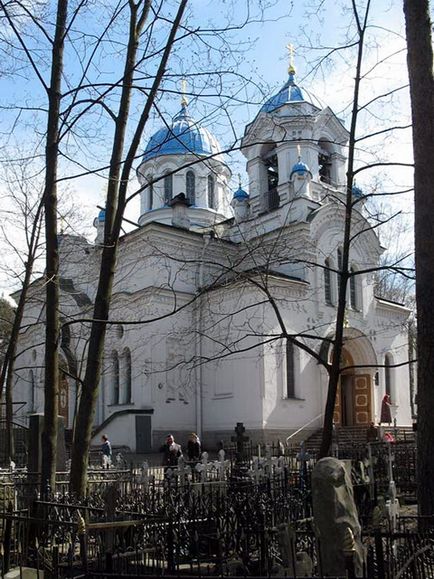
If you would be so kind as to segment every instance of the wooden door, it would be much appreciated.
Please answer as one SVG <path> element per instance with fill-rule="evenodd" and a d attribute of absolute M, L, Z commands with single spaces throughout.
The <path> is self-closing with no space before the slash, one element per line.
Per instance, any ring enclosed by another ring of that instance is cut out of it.
<path fill-rule="evenodd" d="M 355 425 L 369 425 L 372 419 L 371 410 L 371 375 L 353 375 L 354 401 L 354 421 Z"/>

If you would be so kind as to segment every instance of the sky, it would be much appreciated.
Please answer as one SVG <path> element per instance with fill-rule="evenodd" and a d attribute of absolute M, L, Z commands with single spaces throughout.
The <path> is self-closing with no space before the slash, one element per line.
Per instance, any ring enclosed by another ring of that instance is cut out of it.
<path fill-rule="evenodd" d="M 143 151 L 149 138 L 163 123 L 162 114 L 168 123 L 179 108 L 180 77 L 185 74 L 189 79 L 187 90 L 190 112 L 214 133 L 224 149 L 238 143 L 246 124 L 254 119 L 262 103 L 287 81 L 288 43 L 294 45 L 297 82 L 317 106 L 329 106 L 348 125 L 352 99 L 355 50 L 331 50 L 355 39 L 354 21 L 347 1 L 302 1 L 242 2 L 191 0 L 188 9 L 188 26 L 202 29 L 202 41 L 195 42 L 187 38 L 173 56 L 169 64 L 166 92 L 158 97 L 158 111 L 154 110 L 141 144 Z M 4 160 L 14 150 L 25 156 L 36 151 L 43 152 L 45 113 L 31 108 L 44 107 L 45 97 L 38 79 L 22 59 L 15 59 L 14 64 L 0 79 L 0 103 L 3 107 L 0 129 L 3 136 L 0 159 Z M 366 75 L 361 92 L 361 103 L 407 84 L 404 24 L 401 2 L 390 0 L 373 0 L 363 70 Z M 109 124 L 101 123 L 100 111 L 67 137 L 68 157 L 63 160 L 60 171 L 68 202 L 80 210 L 80 229 L 92 240 L 92 222 L 104 200 L 107 179 L 95 175 L 69 179 L 82 172 L 81 166 L 101 167 L 101 160 L 108 158 Z M 404 126 L 410 123 L 408 89 L 404 88 L 368 108 L 359 118 L 359 135 L 396 125 Z M 358 162 L 397 160 L 404 163 L 412 163 L 411 134 L 410 130 L 398 130 L 389 135 L 363 141 L 357 155 Z M 71 87 L 82 71 L 82 62 L 91 49 L 80 45 L 79 25 L 84 26 L 89 39 L 104 24 L 106 15 L 116 4 L 111 0 L 105 3 L 106 12 L 98 0 L 91 0 L 92 11 L 70 32 L 80 50 L 67 49 L 65 60 L 69 75 L 64 84 Z M 383 192 L 412 186 L 412 170 L 396 167 L 362 173 L 357 183 L 366 191 L 380 183 Z M 116 47 L 124 41 L 121 21 L 93 70 L 93 78 L 102 83 L 120 74 L 121 62 Z M 248 188 L 244 159 L 237 150 L 226 158 L 235 177 L 230 187 L 237 188 L 237 173 L 241 174 L 243 187 Z M 411 195 L 397 197 L 384 197 L 382 201 L 405 213 L 410 221 L 412 212 Z M 29 34 L 27 38 L 47 79 L 49 69 L 41 63 L 47 55 L 41 49 L 44 39 Z M 125 216 L 136 223 L 139 215 L 139 204 L 137 199 L 129 207 Z M 163 21 L 154 36 L 155 47 L 161 46 L 166 34 Z M 206 33 L 207 28 L 215 28 L 216 23 L 223 28 L 229 24 L 234 29 L 229 33 Z M 29 171 L 36 184 L 40 181 L 41 162 Z M 14 37 L 3 22 L 0 32 L 3 41 Z M 0 290 L 10 287 L 11 281 L 0 271 Z M 133 114 L 138 114 L 143 101 L 137 98 L 132 105 Z M 177 3 L 170 0 L 164 4 L 172 15 Z M 9 176 L 3 171 L 0 186 L 4 191 Z M 38 3 L 41 17 L 47 20 L 43 3 Z M 26 108 L 18 113 L 14 106 L 24 104 Z M 221 87 L 221 96 L 215 96 L 216 87 Z M 129 189 L 133 191 L 137 185 L 133 180 Z M 89 135 L 85 145 L 83 135 Z"/>

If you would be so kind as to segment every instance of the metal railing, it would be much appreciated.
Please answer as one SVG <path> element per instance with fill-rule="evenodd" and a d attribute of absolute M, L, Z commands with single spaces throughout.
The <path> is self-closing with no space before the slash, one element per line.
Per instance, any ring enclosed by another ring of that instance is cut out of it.
<path fill-rule="evenodd" d="M 320 413 L 312 419 L 303 425 L 293 433 L 286 438 L 286 445 L 288 446 L 290 440 L 305 429 L 305 428 L 313 423 L 323 416 L 323 413 Z"/>

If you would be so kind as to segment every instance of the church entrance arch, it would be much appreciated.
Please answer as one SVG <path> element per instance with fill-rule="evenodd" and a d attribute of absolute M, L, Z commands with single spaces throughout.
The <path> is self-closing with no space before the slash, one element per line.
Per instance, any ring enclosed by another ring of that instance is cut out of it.
<path fill-rule="evenodd" d="M 356 374 L 353 368 L 343 371 L 340 378 L 337 393 L 334 414 L 334 422 L 341 426 L 367 426 L 372 420 L 372 407 L 371 402 L 372 394 L 371 387 L 372 383 L 371 376 L 367 374 Z M 354 366 L 354 362 L 350 354 L 344 348 L 343 357 L 343 366 Z"/>
<path fill-rule="evenodd" d="M 368 426 L 373 419 L 373 375 L 376 363 L 375 353 L 369 340 L 361 333 L 353 329 L 346 330 L 341 366 L 343 369 L 337 391 L 334 413 L 334 423 L 341 426 Z M 362 365 L 368 366 L 365 370 Z"/>

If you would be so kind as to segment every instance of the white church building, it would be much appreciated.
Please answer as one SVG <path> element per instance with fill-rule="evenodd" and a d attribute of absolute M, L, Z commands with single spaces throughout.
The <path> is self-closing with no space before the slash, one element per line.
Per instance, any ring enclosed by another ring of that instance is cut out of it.
<path fill-rule="evenodd" d="M 295 82 L 295 70 L 290 68 L 287 83 L 263 105 L 253 121 L 245 127 L 242 150 L 247 162 L 248 185 L 230 191 L 231 171 L 215 137 L 195 120 L 186 99 L 169 127 L 163 127 L 150 138 L 136 173 L 142 187 L 139 227 L 121 237 L 110 317 L 116 324 L 108 326 L 95 426 L 95 443 L 104 431 L 114 445 L 125 445 L 135 452 L 157 451 L 168 431 L 184 444 L 189 432 L 196 431 L 209 447 L 230 437 L 237 422 L 243 422 L 251 438 L 258 440 L 284 439 L 296 430 L 313 431 L 321 427 L 327 392 L 327 373 L 322 362 L 330 356 L 335 320 L 343 235 L 347 130 L 330 108 L 318 108 Z M 391 393 L 392 413 L 399 426 L 412 424 L 408 366 L 403 363 L 409 359 L 406 323 L 410 313 L 404 306 L 376 297 L 373 271 L 384 249 L 366 217 L 362 190 L 354 188 L 353 240 L 350 252 L 351 273 L 345 325 L 344 366 L 335 409 L 335 422 L 343 427 L 378 423 L 384 392 Z M 79 236 L 60 234 L 61 321 L 91 317 L 103 240 L 104 214 L 102 210 L 95 222 L 97 233 L 95 243 Z M 25 422 L 29 414 L 43 411 L 44 278 L 34 281 L 25 313 L 14 398 L 26 402 L 15 418 Z M 83 376 L 89 326 L 79 323 L 63 326 L 59 350 L 64 373 L 60 386 L 60 411 L 71 429 L 80 391 L 78 376 Z"/>

